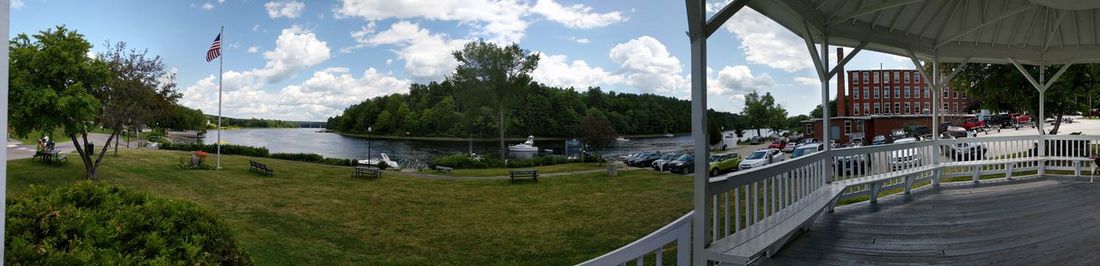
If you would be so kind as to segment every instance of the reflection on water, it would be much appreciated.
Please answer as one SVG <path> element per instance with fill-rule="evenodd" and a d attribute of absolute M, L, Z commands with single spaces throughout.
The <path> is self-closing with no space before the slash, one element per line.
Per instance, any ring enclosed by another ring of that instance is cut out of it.
<path fill-rule="evenodd" d="M 394 140 L 384 140 L 349 137 L 333 133 L 317 133 L 318 129 L 295 128 L 293 129 L 243 129 L 223 131 L 222 136 L 224 143 L 250 146 L 265 147 L 273 153 L 316 153 L 327 157 L 357 159 L 367 158 L 368 150 L 373 158 L 378 158 L 380 153 L 386 153 L 391 159 L 400 161 L 412 159 L 427 161 L 439 155 L 461 153 L 471 150 L 477 154 L 491 155 L 499 153 L 499 142 L 474 142 Z M 670 138 L 635 138 L 599 152 L 606 154 L 626 154 L 641 151 L 683 151 L 692 148 L 690 136 L 677 136 Z M 534 144 L 541 150 L 549 149 L 560 154 L 564 150 L 564 141 L 540 141 L 537 137 Z M 534 152 L 510 153 L 512 159 L 523 159 L 535 156 Z M 212 131 L 206 134 L 205 143 L 215 143 L 218 134 Z M 514 145 L 521 141 L 506 142 L 506 145 Z"/>

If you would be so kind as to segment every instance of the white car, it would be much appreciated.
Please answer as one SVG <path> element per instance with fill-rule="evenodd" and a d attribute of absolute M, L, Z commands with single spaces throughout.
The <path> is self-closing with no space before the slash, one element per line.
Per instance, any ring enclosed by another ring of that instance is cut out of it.
<path fill-rule="evenodd" d="M 776 163 L 784 160 L 785 159 L 782 152 L 777 149 L 760 149 L 751 153 L 743 159 L 739 166 L 740 169 L 743 170 L 761 167 L 772 163 Z"/>
<path fill-rule="evenodd" d="M 919 165 L 921 161 L 921 156 L 916 148 L 910 148 L 908 149 L 901 149 L 890 152 L 889 157 L 889 164 L 891 165 L 891 169 L 900 170 L 914 167 Z M 916 138 L 908 138 L 896 139 L 893 143 L 896 144 L 912 143 L 917 141 Z"/>

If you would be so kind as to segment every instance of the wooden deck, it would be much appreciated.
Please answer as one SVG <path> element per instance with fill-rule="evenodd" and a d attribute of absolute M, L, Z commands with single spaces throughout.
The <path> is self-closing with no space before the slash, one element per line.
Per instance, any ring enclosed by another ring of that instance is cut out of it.
<path fill-rule="evenodd" d="M 796 238 L 773 257 L 758 261 L 764 265 L 936 264 L 1080 265 L 1100 263 L 1100 183 L 1090 184 L 1086 178 L 1084 182 L 1064 179 L 1041 179 L 1002 184 L 984 184 L 980 186 L 945 187 L 938 190 L 927 189 L 908 196 L 893 196 L 880 199 L 878 204 L 860 203 L 836 208 L 836 212 L 822 214 L 809 231 Z"/>

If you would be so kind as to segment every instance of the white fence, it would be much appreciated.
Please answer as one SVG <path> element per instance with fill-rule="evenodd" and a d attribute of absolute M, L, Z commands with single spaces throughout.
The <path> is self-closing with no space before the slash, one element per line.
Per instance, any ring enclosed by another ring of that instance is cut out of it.
<path fill-rule="evenodd" d="M 1072 176 L 1082 176 L 1083 171 L 1095 168 L 1092 158 L 1100 151 L 1100 136 L 1011 136 L 951 139 L 837 149 L 812 154 L 763 167 L 710 178 L 707 186 L 706 235 L 708 246 L 722 239 L 752 238 L 762 230 L 778 230 L 769 226 L 769 219 L 784 219 L 804 208 L 820 208 L 815 205 L 805 203 L 829 188 L 841 189 L 840 199 L 866 196 L 873 202 L 882 191 L 903 188 L 907 194 L 916 183 L 923 181 L 938 185 L 941 180 L 980 182 L 993 179 L 1010 180 L 1019 175 L 1042 176 L 1053 175 L 1045 171 L 1073 171 Z M 652 254 L 661 262 L 663 249 L 670 244 L 675 244 L 677 252 L 676 265 L 688 265 L 690 261 L 691 220 L 694 212 L 689 213 L 651 234 L 622 248 L 584 263 L 581 265 L 622 265 L 632 260 L 641 266 L 647 255 Z M 776 243 L 762 243 L 766 246 Z"/>

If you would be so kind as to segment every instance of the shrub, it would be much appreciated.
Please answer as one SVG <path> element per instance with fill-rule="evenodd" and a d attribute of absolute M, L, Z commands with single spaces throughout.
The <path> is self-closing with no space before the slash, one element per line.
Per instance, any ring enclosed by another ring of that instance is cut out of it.
<path fill-rule="evenodd" d="M 321 156 L 323 155 L 308 153 L 273 153 L 268 157 L 278 159 L 298 161 L 324 164 L 340 166 L 354 166 L 354 161 L 350 159 L 334 158 L 328 158 Z"/>
<path fill-rule="evenodd" d="M 7 226 L 5 264 L 123 265 L 144 264 L 208 264 L 251 265 L 250 258 L 238 247 L 229 229 L 210 212 L 190 202 L 157 198 L 145 193 L 110 185 L 82 182 L 53 190 L 36 187 L 26 194 L 9 198 L 7 209 Z"/>
<path fill-rule="evenodd" d="M 227 155 L 240 155 L 256 157 L 268 157 L 269 153 L 268 149 L 264 147 L 255 147 L 239 145 L 223 144 L 221 147 L 221 153 Z M 210 153 L 217 153 L 217 144 L 208 144 L 204 145 L 200 144 L 176 143 L 165 142 L 159 144 L 159 149 L 170 150 L 194 151 L 199 150 Z"/>

